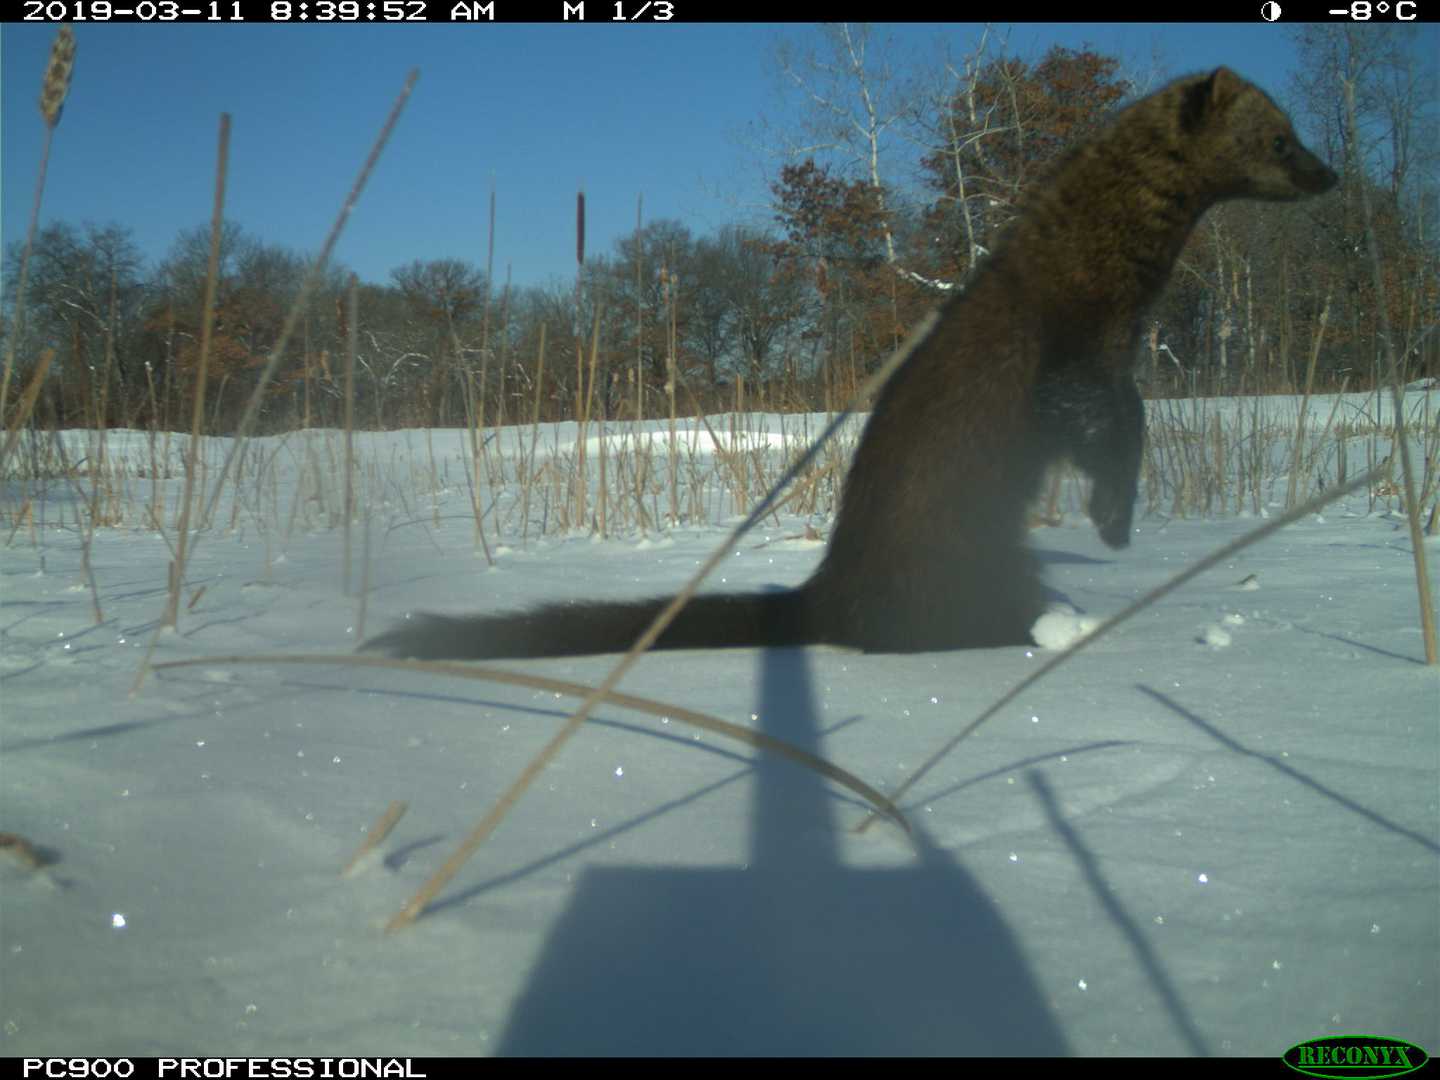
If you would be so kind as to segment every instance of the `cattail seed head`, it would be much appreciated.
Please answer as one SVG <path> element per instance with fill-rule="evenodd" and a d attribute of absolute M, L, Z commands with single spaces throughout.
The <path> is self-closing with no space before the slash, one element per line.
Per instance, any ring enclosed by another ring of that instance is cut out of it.
<path fill-rule="evenodd" d="M 583 190 L 577 193 L 576 229 L 577 245 L 576 243 L 577 264 L 583 266 L 585 250 L 585 197 Z"/>
<path fill-rule="evenodd" d="M 71 27 L 67 24 L 61 26 L 51 50 L 48 64 L 44 74 L 39 104 L 45 123 L 52 129 L 58 124 L 63 106 L 69 90 L 76 50 L 75 38 Z"/>

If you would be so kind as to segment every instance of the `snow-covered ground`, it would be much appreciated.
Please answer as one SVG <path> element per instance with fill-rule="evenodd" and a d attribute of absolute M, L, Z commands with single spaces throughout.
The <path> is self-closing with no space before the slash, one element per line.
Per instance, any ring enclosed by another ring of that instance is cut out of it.
<path fill-rule="evenodd" d="M 1440 674 L 1424 666 L 1408 535 L 1400 518 L 1357 493 L 1208 573 L 1099 642 L 978 730 L 902 801 L 915 838 L 886 823 L 855 836 L 864 804 L 794 765 L 680 725 L 603 706 L 417 924 L 393 935 L 381 930 L 561 725 L 575 702 L 532 690 L 385 670 L 212 664 L 151 674 L 136 695 L 130 689 L 163 607 L 170 547 L 143 519 L 150 480 L 136 477 L 119 526 L 95 531 L 91 560 L 104 622 L 95 626 L 71 488 L 53 484 L 44 528 L 18 530 L 0 556 L 0 827 L 59 857 L 40 872 L 0 850 L 0 1054 L 912 1053 L 1243 1054 L 1271 1056 L 1315 1036 L 1368 1031 L 1440 1049 Z M 815 648 L 664 653 L 645 657 L 621 689 L 747 724 L 815 750 L 885 792 L 1049 654 L 1038 648 L 881 657 Z M 725 533 L 720 523 L 612 540 L 501 535 L 492 569 L 477 553 L 457 438 L 443 490 L 372 510 L 367 634 L 409 610 L 500 610 L 548 599 L 653 595 L 678 586 Z M 341 591 L 342 534 L 295 487 L 316 455 L 286 450 L 297 466 L 223 501 L 189 568 L 179 633 L 160 637 L 155 660 L 280 652 L 348 652 L 357 641 L 360 602 Z M 1140 520 L 1131 549 L 1108 551 L 1081 517 L 1032 534 L 1055 593 L 1088 615 L 1105 616 L 1254 524 L 1243 520 Z M 743 539 L 710 586 L 730 589 L 799 582 L 821 556 L 802 519 L 781 517 Z M 367 500 L 439 472 L 413 431 L 367 452 L 394 477 L 367 480 Z M 375 866 L 346 879 L 339 872 L 391 800 L 410 804 Z M 614 657 L 516 662 L 514 668 L 594 684 Z"/>

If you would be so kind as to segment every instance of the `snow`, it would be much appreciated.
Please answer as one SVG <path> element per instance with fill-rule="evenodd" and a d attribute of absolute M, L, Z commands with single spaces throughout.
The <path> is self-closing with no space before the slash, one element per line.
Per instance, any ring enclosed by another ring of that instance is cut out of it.
<path fill-rule="evenodd" d="M 90 558 L 105 621 L 95 625 L 71 487 L 52 485 L 45 526 L 10 536 L 0 568 L 0 827 L 59 858 L 39 871 L 0 851 L 0 1051 L 8 1055 L 428 1055 L 514 1053 L 1007 1053 L 1276 1055 L 1316 1036 L 1367 1031 L 1440 1048 L 1440 676 L 1425 665 L 1404 521 L 1357 493 L 1200 577 L 1097 642 L 982 726 L 900 801 L 915 835 L 884 821 L 856 835 L 867 808 L 856 796 L 792 764 L 683 725 L 602 705 L 416 925 L 389 935 L 382 930 L 564 722 L 575 702 L 549 692 L 377 668 L 210 664 L 153 673 L 130 692 L 163 608 L 171 547 L 144 520 L 150 481 L 137 479 L 117 527 L 96 530 Z M 458 434 L 434 433 L 447 482 L 375 512 L 367 609 L 341 591 L 342 533 L 296 494 L 308 455 L 301 438 L 261 440 L 252 449 L 295 464 L 277 491 L 244 476 L 194 550 L 178 632 L 157 639 L 154 661 L 267 653 L 344 652 L 408 610 L 504 610 L 545 600 L 655 595 L 680 585 L 726 532 L 721 523 L 618 537 L 491 535 L 494 569 L 477 555 Z M 1129 550 L 1111 552 L 1077 513 L 1031 536 L 1056 599 L 1035 647 L 884 657 L 825 648 L 661 653 L 643 658 L 621 689 L 749 725 L 823 755 L 886 793 L 1051 653 L 1199 557 L 1247 531 L 1246 520 L 1140 518 Z M 742 589 L 799 582 L 822 556 L 804 528 L 828 520 L 780 515 L 741 541 L 708 587 Z M 432 471 L 423 432 L 363 437 L 401 487 Z M 511 669 L 596 684 L 614 657 L 513 662 Z M 410 807 L 379 851 L 342 878 L 364 835 L 393 799 Z M 145 435 L 114 434 L 110 451 L 149 461 Z M 540 443 L 573 447 L 573 424 Z"/>
<path fill-rule="evenodd" d="M 1054 603 L 1036 622 L 1030 632 L 1036 644 L 1048 649 L 1063 650 L 1094 631 L 1100 623 L 1100 619 L 1083 615 L 1068 603 Z"/>

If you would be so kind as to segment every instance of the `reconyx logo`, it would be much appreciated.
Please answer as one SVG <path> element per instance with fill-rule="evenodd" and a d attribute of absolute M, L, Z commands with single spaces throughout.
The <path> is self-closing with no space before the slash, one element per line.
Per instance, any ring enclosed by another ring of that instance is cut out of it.
<path fill-rule="evenodd" d="M 1313 1077 L 1376 1080 L 1383 1078 L 1400 1076 L 1421 1068 L 1430 1056 L 1422 1048 L 1401 1040 L 1370 1035 L 1344 1035 L 1311 1040 L 1294 1046 L 1283 1055 L 1284 1062 L 1297 1071 Z"/>

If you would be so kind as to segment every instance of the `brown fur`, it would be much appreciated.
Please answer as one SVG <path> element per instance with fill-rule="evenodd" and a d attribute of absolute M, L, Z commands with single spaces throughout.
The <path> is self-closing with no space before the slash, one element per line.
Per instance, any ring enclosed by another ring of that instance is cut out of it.
<path fill-rule="evenodd" d="M 1298 142 L 1285 114 L 1260 90 L 1223 67 L 1208 75 L 1181 79 L 1124 110 L 1101 132 L 1069 153 L 1022 200 L 1016 220 L 966 288 L 944 304 L 938 326 L 884 386 L 860 441 L 824 561 L 798 589 L 769 594 L 702 597 L 688 604 L 656 648 L 782 645 L 828 642 L 880 652 L 1023 644 L 1043 607 L 1040 582 L 1024 540 L 1024 512 L 1050 462 L 1068 455 L 1095 480 L 1089 510 L 1103 539 L 1114 548 L 1128 544 L 1144 431 L 1143 409 L 1132 375 L 1142 317 L 1159 295 L 1187 238 L 1205 209 L 1227 198 L 1295 200 L 1329 190 L 1337 177 Z M 365 645 L 407 656 L 485 658 L 619 651 L 629 646 L 665 601 L 555 605 L 524 613 L 489 617 L 420 616 Z"/>

